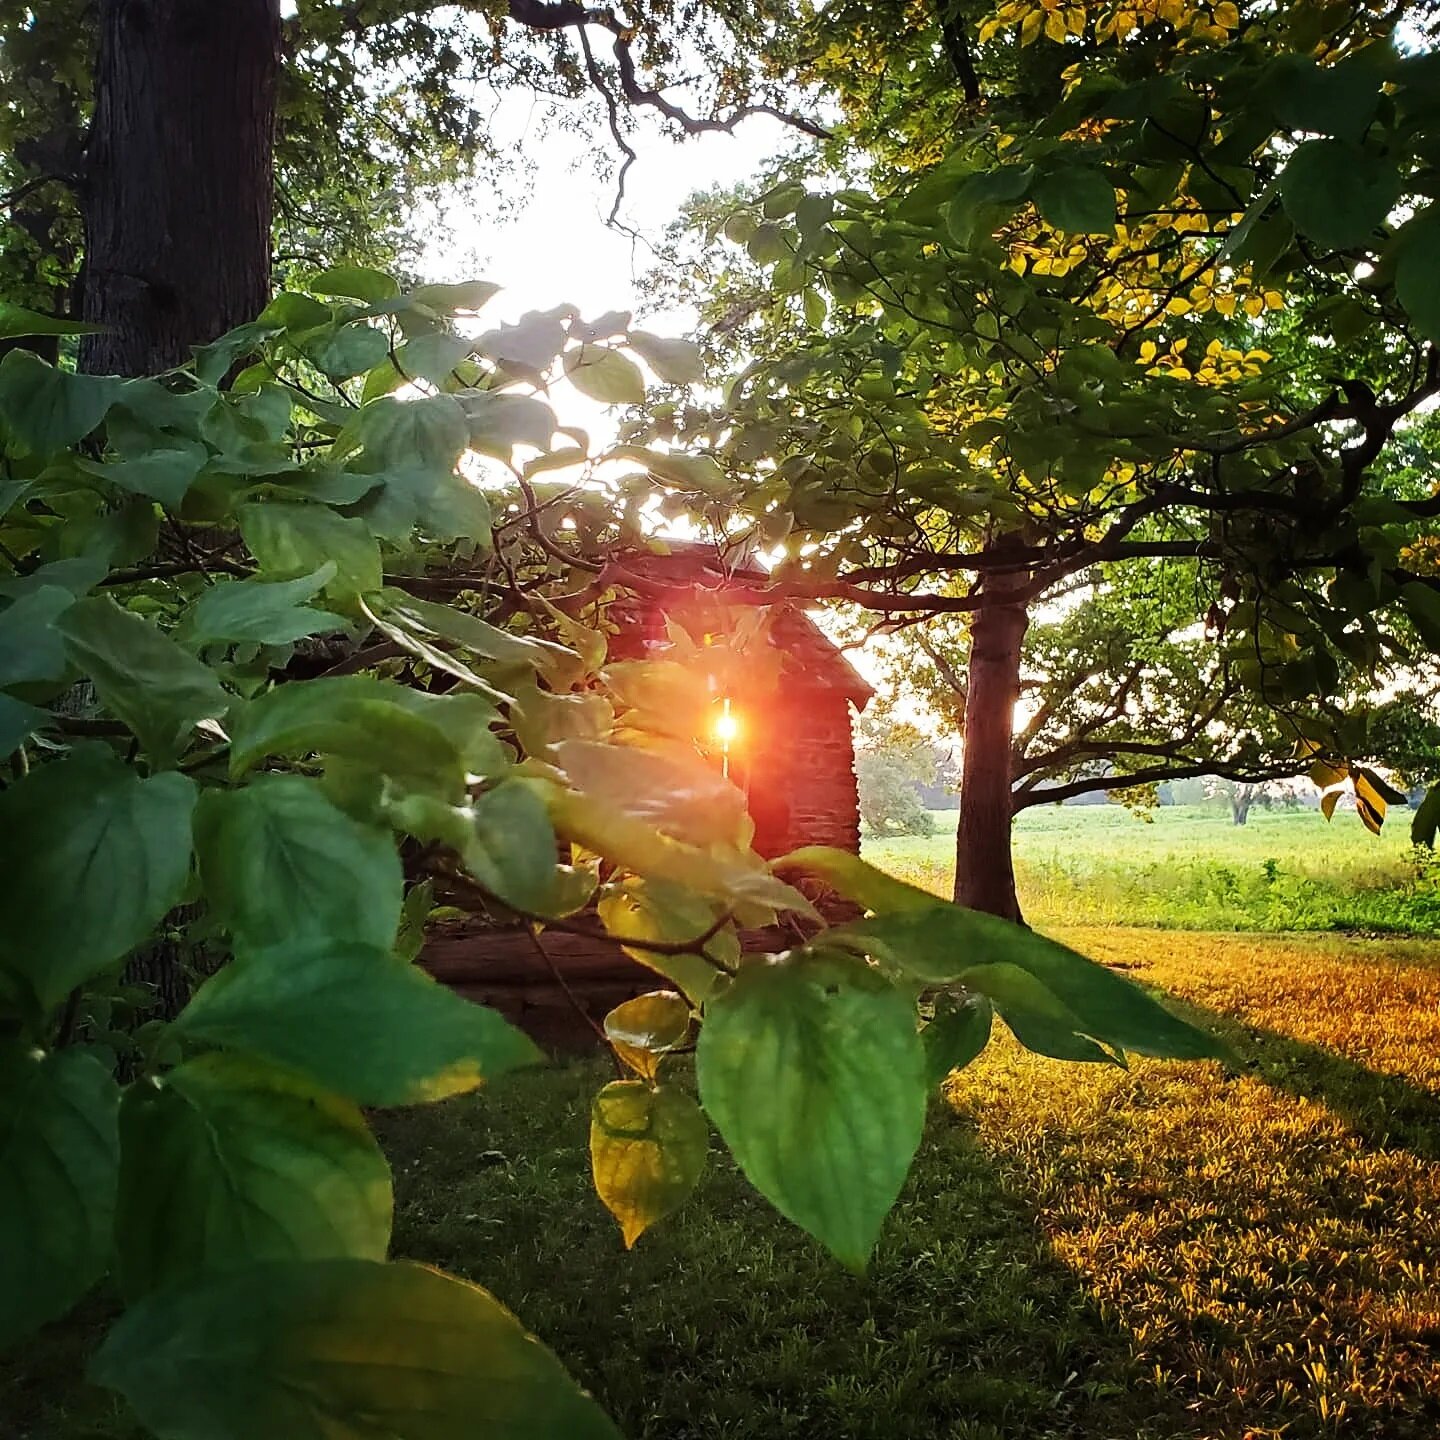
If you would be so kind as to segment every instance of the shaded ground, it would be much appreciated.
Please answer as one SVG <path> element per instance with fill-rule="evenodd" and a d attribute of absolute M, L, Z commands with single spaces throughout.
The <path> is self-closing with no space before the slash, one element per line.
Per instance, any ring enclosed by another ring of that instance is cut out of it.
<path fill-rule="evenodd" d="M 1346 1435 L 1416 1440 L 1440 1429 L 1440 944 L 1265 938 L 1108 930 L 1068 932 L 1064 938 L 1218 1015 L 1243 1056 L 1239 1072 L 1138 1061 L 1131 1071 L 1060 1066 L 997 1044 L 936 1103 L 922 1152 L 868 1278 L 856 1281 L 766 1207 L 716 1150 L 703 1192 L 628 1255 L 587 1183 L 585 1145 L 588 1096 L 607 1073 L 598 1062 L 520 1078 L 484 1095 L 385 1119 L 400 1200 L 395 1249 L 472 1275 L 518 1311 L 600 1396 L 633 1440 L 778 1440 L 817 1436 L 871 1440 L 1199 1440 Z M 53 1332 L 0 1390 L 0 1433 L 49 1440 L 129 1440 L 138 1434 L 105 1398 L 75 1381 L 83 1326 Z"/>

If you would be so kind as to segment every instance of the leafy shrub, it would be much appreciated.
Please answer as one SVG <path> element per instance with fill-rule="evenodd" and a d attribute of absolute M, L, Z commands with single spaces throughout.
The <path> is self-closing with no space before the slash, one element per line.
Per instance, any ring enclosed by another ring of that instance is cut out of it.
<path fill-rule="evenodd" d="M 391 1258 L 391 1177 L 362 1111 L 446 1098 L 540 1059 L 529 1039 L 408 963 L 432 898 L 524 920 L 542 950 L 548 927 L 617 940 L 670 987 L 616 1009 L 606 1031 L 629 1074 L 596 1096 L 590 1132 L 595 1182 L 628 1243 L 683 1202 L 703 1173 L 712 1121 L 751 1182 L 848 1266 L 862 1268 L 910 1167 L 933 1083 L 980 1051 L 995 1012 L 1033 1049 L 1063 1058 L 1118 1062 L 1126 1050 L 1199 1058 L 1220 1046 L 1117 975 L 1039 937 L 901 885 L 846 854 L 815 849 L 769 866 L 748 849 L 743 799 L 695 743 L 717 668 L 746 663 L 723 645 L 672 648 L 639 667 L 606 666 L 603 599 L 625 583 L 583 552 L 620 548 L 633 499 L 663 488 L 699 507 L 718 481 L 712 457 L 618 447 L 647 471 L 604 486 L 543 478 L 591 457 L 534 390 L 557 370 L 604 403 L 639 401 L 644 381 L 627 348 L 672 384 L 696 378 L 693 348 L 555 310 L 469 339 L 447 317 L 483 306 L 489 285 L 400 287 L 376 271 L 332 270 L 163 378 L 128 380 L 73 374 L 16 349 L 1 361 L 0 754 L 10 755 L 0 823 L 0 1344 L 65 1313 L 108 1273 L 127 1302 L 92 1366 L 165 1439 L 366 1434 L 404 1428 L 423 1410 L 427 1435 L 613 1436 L 612 1424 L 488 1292 Z M 216 964 L 178 1013 L 139 1036 L 138 1079 L 120 1085 L 109 1035 L 117 973 L 139 949 L 204 944 Z M 814 875 L 872 913 L 865 923 L 828 929 L 779 869 Z M 737 925 L 808 921 L 814 935 L 780 957 L 741 957 Z M 699 1100 L 661 1068 L 696 1025 Z M 964 1001 L 920 1031 L 917 985 L 951 987 Z M 477 484 L 475 456 L 498 462 Z"/>

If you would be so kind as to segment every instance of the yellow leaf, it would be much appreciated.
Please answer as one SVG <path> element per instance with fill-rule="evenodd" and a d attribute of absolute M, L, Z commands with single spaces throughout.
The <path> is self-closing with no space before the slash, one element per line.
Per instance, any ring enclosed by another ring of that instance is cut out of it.
<path fill-rule="evenodd" d="M 1381 832 L 1384 818 L 1383 810 L 1378 811 L 1364 799 L 1357 796 L 1357 812 L 1362 822 L 1371 833 L 1378 836 Z"/>
<path fill-rule="evenodd" d="M 649 1226 L 673 1212 L 692 1192 L 705 1166 L 708 1147 L 708 1127 L 696 1103 L 684 1092 L 666 1087 L 652 1088 L 641 1081 L 616 1081 L 602 1088 L 592 1106 L 590 1141 L 592 1172 L 597 1194 L 619 1223 L 627 1250 Z"/>
<path fill-rule="evenodd" d="M 1322 795 L 1320 802 L 1320 807 L 1325 818 L 1331 820 L 1340 796 L 1341 791 L 1335 790 Z"/>
<path fill-rule="evenodd" d="M 1236 28 L 1239 23 L 1239 14 L 1237 6 L 1228 0 L 1224 0 L 1215 7 L 1213 14 L 1215 24 L 1228 30 Z"/>
<path fill-rule="evenodd" d="M 1077 36 L 1083 34 L 1086 16 L 1083 7 L 1073 6 L 1066 11 L 1066 24 L 1069 33 Z"/>
<path fill-rule="evenodd" d="M 1376 834 L 1386 814 L 1387 803 L 1379 791 L 1363 772 L 1356 771 L 1353 780 L 1357 801 L 1362 810 L 1362 819 L 1365 819 L 1364 811 L 1367 806 L 1373 812 L 1376 820 L 1374 828 Z"/>
<path fill-rule="evenodd" d="M 677 992 L 664 990 L 650 992 L 625 1002 L 611 1010 L 604 1020 L 605 1034 L 619 1058 L 644 1080 L 654 1082 L 663 1056 L 683 1044 L 688 1036 L 691 1018 L 690 1006 Z"/>
<path fill-rule="evenodd" d="M 1265 302 L 1263 296 L 1257 295 L 1250 295 L 1245 298 L 1243 305 L 1246 314 L 1253 318 L 1260 316 L 1265 311 Z"/>
<path fill-rule="evenodd" d="M 1046 16 L 1044 23 L 1044 33 L 1050 39 L 1058 43 L 1065 40 L 1068 32 L 1065 20 L 1061 14 L 1053 12 Z"/>
<path fill-rule="evenodd" d="M 1026 15 L 1021 27 L 1021 46 L 1029 45 L 1038 37 L 1045 22 L 1045 15 L 1043 11 L 1037 9 Z"/>

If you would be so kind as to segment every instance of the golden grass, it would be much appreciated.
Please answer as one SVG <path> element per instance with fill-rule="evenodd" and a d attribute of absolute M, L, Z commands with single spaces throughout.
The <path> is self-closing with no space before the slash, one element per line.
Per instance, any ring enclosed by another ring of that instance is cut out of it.
<path fill-rule="evenodd" d="M 1066 931 L 1061 938 L 1220 1017 L 1245 1062 L 1239 1073 L 1137 1060 L 1132 1070 L 1063 1067 L 1002 1045 L 950 1082 L 946 1098 L 972 1121 L 1009 1191 L 1035 1214 L 1050 1248 L 1131 1342 L 1135 1374 L 1191 1411 L 1205 1437 L 1335 1435 L 1403 1437 L 1440 1434 L 1440 966 L 1440 945 L 1106 931 Z"/>

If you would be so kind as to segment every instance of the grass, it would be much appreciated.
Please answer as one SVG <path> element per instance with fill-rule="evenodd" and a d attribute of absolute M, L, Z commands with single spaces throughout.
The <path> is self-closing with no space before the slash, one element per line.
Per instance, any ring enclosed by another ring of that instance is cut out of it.
<path fill-rule="evenodd" d="M 397 1171 L 396 1250 L 467 1274 L 493 1289 L 555 1348 L 636 1440 L 1226 1440 L 1355 1436 L 1418 1440 L 1440 1430 L 1440 943 L 1317 936 L 1279 938 L 1093 929 L 1063 931 L 1063 938 L 1177 994 L 1228 1032 L 1243 1060 L 1237 1071 L 1140 1061 L 1129 1071 L 1055 1065 L 998 1042 L 936 1102 L 918 1161 L 867 1279 L 853 1278 L 761 1202 L 716 1147 L 702 1192 L 628 1256 L 588 1184 L 585 1138 L 588 1097 L 606 1073 L 597 1061 L 513 1079 L 484 1094 L 385 1118 L 382 1136 Z M 140 1433 L 113 1402 L 75 1379 L 103 1305 L 78 1322 L 53 1329 L 0 1383 L 0 1433 L 18 1440 L 135 1440 Z"/>
<path fill-rule="evenodd" d="M 1117 805 L 1036 807 L 1021 814 L 1014 827 L 1017 882 L 1026 917 L 1041 928 L 1060 924 L 1133 925 L 1202 930 L 1309 931 L 1347 930 L 1375 934 L 1440 935 L 1440 867 L 1432 853 L 1413 850 L 1408 841 L 1408 811 L 1398 811 L 1379 837 L 1370 836 L 1353 814 L 1341 812 L 1328 824 L 1317 811 L 1254 809 L 1246 826 L 1236 827 L 1221 806 L 1161 807 L 1144 820 Z M 954 862 L 955 812 L 936 812 L 937 830 L 932 837 L 867 840 L 864 853 L 876 863 L 937 893 L 949 893 Z"/>

